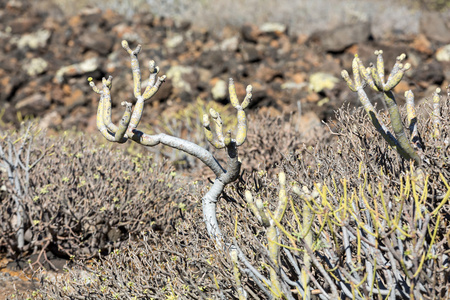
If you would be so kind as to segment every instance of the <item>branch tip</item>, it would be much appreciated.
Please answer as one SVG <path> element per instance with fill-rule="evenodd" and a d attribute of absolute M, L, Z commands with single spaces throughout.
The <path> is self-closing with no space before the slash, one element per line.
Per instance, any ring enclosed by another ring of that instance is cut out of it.
<path fill-rule="evenodd" d="M 401 55 L 396 58 L 398 62 L 401 62 L 402 61 L 406 58 L 406 54 L 404 53 L 401 54 Z"/>
<path fill-rule="evenodd" d="M 210 123 L 209 118 L 207 114 L 203 114 L 203 126 L 205 127 L 209 127 L 210 125 Z"/>
<path fill-rule="evenodd" d="M 211 116 L 213 119 L 217 119 L 219 116 L 219 114 L 212 108 L 210 108 L 209 112 Z"/>

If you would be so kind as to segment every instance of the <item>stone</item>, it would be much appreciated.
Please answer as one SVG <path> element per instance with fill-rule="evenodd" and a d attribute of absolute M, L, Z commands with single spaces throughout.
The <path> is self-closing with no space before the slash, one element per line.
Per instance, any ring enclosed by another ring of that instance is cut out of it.
<path fill-rule="evenodd" d="M 348 24 L 339 26 L 331 30 L 321 31 L 315 33 L 311 36 L 310 40 L 318 40 L 326 52 L 342 52 L 347 48 L 355 44 L 359 43 L 363 43 L 367 41 L 371 33 L 370 24 L 369 22 L 359 22 L 354 24 Z"/>
<path fill-rule="evenodd" d="M 62 116 L 56 111 L 51 111 L 51 112 L 47 114 L 42 118 L 40 119 L 39 124 L 39 128 L 44 129 L 55 128 L 61 125 L 62 123 Z"/>
<path fill-rule="evenodd" d="M 276 118 L 281 116 L 283 114 L 278 109 L 272 106 L 263 106 L 258 110 L 258 114 L 261 116 L 266 117 Z"/>
<path fill-rule="evenodd" d="M 175 90 L 179 92 L 184 91 L 191 93 L 195 90 L 196 83 L 198 80 L 198 75 L 195 71 L 193 67 L 187 66 L 175 65 L 170 68 L 166 73 L 167 79 L 171 80 L 171 82 Z"/>
<path fill-rule="evenodd" d="M 420 31 L 428 37 L 429 39 L 447 44 L 450 43 L 450 29 L 447 24 L 442 14 L 438 12 L 428 12 L 424 11 L 421 16 L 420 23 Z"/>
<path fill-rule="evenodd" d="M 419 65 L 418 66 L 413 75 L 414 81 L 422 82 L 427 84 L 432 84 L 441 85 L 445 78 L 442 64 L 435 60 L 432 61 L 426 64 L 425 62 Z"/>
<path fill-rule="evenodd" d="M 44 111 L 50 106 L 50 101 L 45 95 L 37 93 L 27 97 L 21 100 L 15 105 L 15 109 L 21 112 L 22 116 L 33 115 L 39 115 Z"/>
<path fill-rule="evenodd" d="M 424 34 L 420 34 L 415 37 L 413 42 L 412 42 L 411 46 L 419 52 L 429 55 L 433 53 L 433 51 L 431 43 Z"/>
<path fill-rule="evenodd" d="M 21 49 L 28 48 L 32 49 L 45 48 L 52 33 L 48 30 L 44 29 L 33 33 L 22 35 L 24 36 L 16 36 L 10 41 L 14 44 L 17 44 L 18 48 Z"/>
<path fill-rule="evenodd" d="M 257 68 L 255 75 L 255 78 L 267 83 L 272 81 L 275 77 L 283 77 L 283 74 L 280 69 L 275 69 L 263 63 Z"/>
<path fill-rule="evenodd" d="M 211 71 L 211 75 L 214 76 L 218 76 L 224 72 L 227 68 L 227 64 L 225 62 L 225 55 L 223 51 L 219 50 L 209 50 L 211 51 L 206 51 L 202 53 L 201 52 L 200 58 L 199 65 L 201 68 L 208 69 Z M 231 64 L 229 60 L 228 65 Z"/>
<path fill-rule="evenodd" d="M 91 26 L 94 24 L 99 23 L 102 19 L 102 11 L 99 7 L 95 7 L 85 6 L 80 12 L 80 13 L 82 20 L 83 18 L 84 24 L 88 24 Z"/>
<path fill-rule="evenodd" d="M 258 39 L 258 38 L 261 33 L 259 29 L 256 25 L 246 23 L 248 24 L 244 24 L 241 28 L 241 34 L 244 40 L 244 41 L 256 43 Z"/>
<path fill-rule="evenodd" d="M 75 106 L 78 105 L 83 104 L 85 100 L 85 97 L 84 92 L 78 89 L 74 89 L 76 90 L 71 90 L 71 92 L 66 95 L 63 99 L 64 106 L 69 109 L 71 109 Z"/>
<path fill-rule="evenodd" d="M 214 100 L 222 100 L 226 98 L 228 94 L 228 92 L 227 83 L 223 80 L 220 79 L 216 81 L 212 89 L 211 88 L 211 93 Z"/>
<path fill-rule="evenodd" d="M 130 43 L 134 43 L 138 44 L 141 38 L 134 28 L 128 24 L 124 23 L 119 23 L 112 28 L 112 32 L 114 33 L 116 37 L 120 38 L 122 40 L 126 40 Z"/>
<path fill-rule="evenodd" d="M 24 17 L 20 17 L 13 20 L 10 25 L 13 34 L 24 34 L 33 30 L 38 23 L 39 25 L 39 19 L 35 18 Z"/>
<path fill-rule="evenodd" d="M 80 63 L 67 66 L 61 68 L 57 71 L 55 75 L 55 79 L 58 83 L 62 83 L 66 77 L 70 77 L 82 75 L 96 70 L 99 68 L 100 64 L 99 58 L 95 57 L 94 57 Z"/>
<path fill-rule="evenodd" d="M 98 53 L 103 56 L 109 54 L 115 42 L 114 38 L 105 33 L 101 34 L 96 34 L 92 32 L 87 32 L 80 37 L 80 42 L 81 46 L 87 49 L 96 51 Z"/>
<path fill-rule="evenodd" d="M 243 45 L 242 45 L 240 50 L 242 54 L 242 56 L 245 62 L 252 63 L 257 62 L 261 60 L 261 55 L 260 53 L 254 45 L 250 44 L 245 44 Z"/>
<path fill-rule="evenodd" d="M 14 77 L 7 76 L 0 78 L 0 87 L 1 85 L 0 94 L 0 103 L 5 101 L 9 101 L 11 98 L 16 89 L 17 89 L 25 82 L 25 78 L 23 78 L 27 76 Z"/>
<path fill-rule="evenodd" d="M 239 38 L 238 36 L 234 36 L 227 39 L 226 39 L 220 43 L 220 49 L 223 51 L 237 52 L 239 45 Z"/>
<path fill-rule="evenodd" d="M 184 40 L 183 35 L 179 34 L 176 34 L 166 40 L 165 42 L 165 46 L 169 48 L 174 48 L 180 46 L 183 42 Z"/>
<path fill-rule="evenodd" d="M 39 58 L 34 58 L 32 59 L 27 63 L 22 66 L 22 69 L 30 76 L 34 76 L 39 75 L 45 72 L 48 68 L 48 62 L 42 58 L 38 57 Z"/>
<path fill-rule="evenodd" d="M 284 24 L 272 22 L 267 22 L 269 23 L 265 23 L 260 26 L 259 29 L 262 33 L 272 33 L 278 35 L 284 34 L 287 30 L 287 26 Z"/>
<path fill-rule="evenodd" d="M 437 50 L 435 56 L 437 61 L 446 62 L 450 62 L 450 44 L 447 45 L 442 47 Z"/>
<path fill-rule="evenodd" d="M 409 83 L 405 81 L 400 81 L 398 85 L 394 88 L 394 93 L 400 95 L 404 95 L 404 93 L 410 89 Z"/>

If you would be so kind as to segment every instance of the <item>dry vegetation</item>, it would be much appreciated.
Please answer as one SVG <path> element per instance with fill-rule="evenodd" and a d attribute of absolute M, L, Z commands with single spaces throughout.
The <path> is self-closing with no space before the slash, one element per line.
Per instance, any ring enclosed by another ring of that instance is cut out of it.
<path fill-rule="evenodd" d="M 234 97 L 232 81 L 230 85 L 231 104 L 239 111 L 235 138 L 223 133 L 217 112 L 210 112 L 216 129 L 204 118 L 205 133 L 214 148 L 225 148 L 227 164 L 225 168 L 197 153 L 195 146 L 186 147 L 183 140 L 164 135 L 146 135 L 136 129 L 143 108 L 138 103 L 157 89 L 165 77 L 156 78 L 158 68 L 150 64 L 151 81 L 147 90 L 141 96 L 137 64 L 138 49 L 132 50 L 123 43 L 132 60 L 136 103 L 132 116 L 129 105 L 119 126 L 109 125 L 111 80 L 104 79 L 102 90 L 91 83 L 94 91 L 101 94 L 97 126 L 110 141 L 125 142 L 129 139 L 147 146 L 161 143 L 199 157 L 211 169 L 202 182 L 192 181 L 193 174 L 181 178 L 168 164 L 155 163 L 147 150 L 130 155 L 123 149 L 102 145 L 87 136 L 50 138 L 28 126 L 18 133 L 2 133 L 1 146 L 2 188 L 0 242 L 1 249 L 18 258 L 34 253 L 44 257 L 49 252 L 70 258 L 74 261 L 58 279 L 41 274 L 41 288 L 27 296 L 15 294 L 12 298 L 30 297 L 34 299 L 372 299 L 443 299 L 449 297 L 449 186 L 450 96 L 442 97 L 436 92 L 428 102 L 399 111 L 406 119 L 398 119 L 388 102 L 389 114 L 375 112 L 365 101 L 362 90 L 368 86 L 385 95 L 387 102 L 393 99 L 390 91 L 400 80 L 407 67 L 397 61 L 388 80 L 384 83 L 384 68 L 378 51 L 378 67 L 364 68 L 361 61 L 355 58 L 352 78 L 342 73 L 350 88 L 357 92 L 365 108 L 341 108 L 336 113 L 336 121 L 318 131 L 315 142 L 304 144 L 291 124 L 281 119 L 249 119 L 247 132 L 244 109 L 251 95 L 251 88 L 247 89 L 247 99 L 241 103 Z M 409 138 L 402 142 L 400 138 L 404 130 Z"/>

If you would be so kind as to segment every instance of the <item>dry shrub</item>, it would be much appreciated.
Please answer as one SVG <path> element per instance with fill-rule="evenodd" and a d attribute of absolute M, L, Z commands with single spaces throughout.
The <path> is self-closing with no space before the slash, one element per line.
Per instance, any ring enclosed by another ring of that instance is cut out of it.
<path fill-rule="evenodd" d="M 337 121 L 325 131 L 315 147 L 305 146 L 292 155 L 287 154 L 280 167 L 286 172 L 288 184 L 286 188 L 289 203 L 285 216 L 278 226 L 280 249 L 277 262 L 281 268 L 275 266 L 267 249 L 269 228 L 262 225 L 251 210 L 243 195 L 245 190 L 250 190 L 255 199 L 259 197 L 267 208 L 266 213 L 274 212 L 280 201 L 280 186 L 275 178 L 263 170 L 245 175 L 237 184 L 226 189 L 217 211 L 219 222 L 230 243 L 240 247 L 253 267 L 269 282 L 274 279 L 290 287 L 291 296 L 308 294 L 318 298 L 332 297 L 335 288 L 338 297 L 359 299 L 370 298 L 411 299 L 420 295 L 428 299 L 445 299 L 448 288 L 448 229 L 449 171 L 449 149 L 448 142 L 450 123 L 448 119 L 442 119 L 440 138 L 431 134 L 434 127 L 426 116 L 431 107 L 426 103 L 419 108 L 425 112 L 418 125 L 425 146 L 423 167 L 418 168 L 401 159 L 395 150 L 390 148 L 375 130 L 362 109 L 341 108 L 337 113 Z M 142 241 L 133 242 L 112 255 L 103 258 L 89 268 L 91 278 L 99 278 L 81 283 L 78 270 L 82 265 L 70 270 L 67 280 L 59 282 L 45 281 L 40 293 L 43 298 L 75 298 L 75 295 L 107 299 L 121 298 L 158 299 L 238 299 L 240 287 L 246 291 L 248 297 L 254 299 L 271 298 L 258 285 L 253 272 L 242 262 L 238 263 L 240 279 L 238 284 L 233 268 L 233 261 L 227 252 L 218 251 L 207 235 L 199 210 L 193 210 L 177 224 L 175 233 L 168 239 L 151 231 Z M 448 116 L 450 103 L 448 99 L 442 103 L 441 113 Z M 193 201 L 200 198 L 207 188 L 193 190 Z M 275 125 L 275 132 L 281 133 Z"/>
<path fill-rule="evenodd" d="M 95 139 L 82 136 L 73 138 L 68 135 L 58 139 L 47 139 L 41 134 L 34 139 L 31 153 L 40 153 L 37 149 L 45 148 L 44 144 L 53 145 L 50 151 L 27 175 L 23 174 L 21 181 L 29 180 L 30 190 L 22 199 L 26 214 L 25 229 L 25 246 L 22 250 L 23 254 L 39 251 L 50 251 L 60 257 L 88 257 L 98 255 L 99 251 L 106 253 L 118 247 L 128 238 L 150 228 L 167 231 L 172 230 L 176 218 L 182 216 L 184 210 L 189 209 L 184 203 L 182 185 L 173 168 L 166 164 L 156 164 L 149 153 L 142 152 L 131 156 L 110 146 L 100 145 Z M 0 202 L 1 211 L 0 246 L 9 248 L 13 254 L 18 255 L 15 236 L 14 219 L 15 206 L 12 197 L 18 191 L 5 181 L 7 190 Z M 2 171 L 2 177 L 6 180 L 6 174 Z"/>
<path fill-rule="evenodd" d="M 247 96 L 240 106 L 232 79 L 229 85 L 231 103 L 239 111 L 236 139 L 231 139 L 231 132 L 224 138 L 221 119 L 213 109 L 210 114 L 216 122 L 217 141 L 213 137 L 208 116 L 204 116 L 205 133 L 213 146 L 227 151 L 226 171 L 211 154 L 199 146 L 169 135 L 147 135 L 136 129 L 142 113 L 144 97 L 140 95 L 140 76 L 135 76 L 136 97 L 138 101 L 130 123 L 131 107 L 129 103 L 119 128 L 109 124 L 111 78 L 103 80 L 103 90 L 98 89 L 90 79 L 93 90 L 101 96 L 98 119 L 100 131 L 110 141 L 122 142 L 131 139 L 143 145 L 154 146 L 159 143 L 185 151 L 202 160 L 218 177 L 211 186 L 189 188 L 195 199 L 202 198 L 202 218 L 197 210 L 188 212 L 187 217 L 174 226 L 177 231 L 169 238 L 150 232 L 144 238 L 96 262 L 80 283 L 80 272 L 72 268 L 65 279 L 56 282 L 43 278 L 43 288 L 34 295 L 44 298 L 177 298 L 294 299 L 298 297 L 305 299 L 433 299 L 448 298 L 449 278 L 448 202 L 450 198 L 449 169 L 450 119 L 446 118 L 450 111 L 450 96 L 439 105 L 438 89 L 433 96 L 433 109 L 427 104 L 420 107 L 424 112 L 416 131 L 417 117 L 408 98 L 408 120 L 414 147 L 405 135 L 399 113 L 391 92 L 409 66 L 399 64 L 405 55 L 400 55 L 386 84 L 379 78 L 385 75 L 380 51 L 378 51 L 378 73 L 368 71 L 356 55 L 353 62 L 354 82 L 346 72 L 341 73 L 350 88 L 358 94 L 372 122 L 360 108 L 351 112 L 345 108 L 337 111 L 337 121 L 319 136 L 316 146 L 300 145 L 291 130 L 284 130 L 279 121 L 266 120 L 249 140 L 261 147 L 271 144 L 267 150 L 249 148 L 250 162 L 259 159 L 266 168 L 242 175 L 237 184 L 223 188 L 239 178 L 240 162 L 236 149 L 243 144 L 247 136 L 245 109 L 251 97 L 252 86 L 247 87 Z M 121 235 L 120 225 L 129 232 L 135 233 L 138 224 L 146 223 L 141 214 L 147 212 L 146 206 L 137 215 L 120 199 L 133 199 L 140 191 L 152 193 L 141 180 L 128 182 L 144 174 L 141 164 L 120 162 L 116 169 L 114 153 L 108 162 L 104 162 L 105 153 L 91 159 L 81 168 L 72 167 L 69 174 L 53 166 L 73 156 L 77 159 L 84 159 L 98 150 L 87 151 L 73 147 L 68 151 L 63 148 L 61 160 L 43 166 L 64 177 L 52 184 L 40 178 L 43 184 L 35 187 L 44 195 L 52 191 L 53 184 L 61 185 L 76 180 L 73 193 L 59 197 L 61 189 L 53 189 L 57 203 L 71 203 L 59 211 L 59 204 L 52 203 L 50 207 L 58 207 L 57 214 L 44 215 L 33 225 L 44 224 L 54 232 L 50 222 L 69 209 L 68 219 L 78 221 L 61 227 L 53 239 L 76 227 L 88 233 L 87 253 L 121 247 L 110 238 Z M 392 119 L 376 112 L 364 93 L 359 71 L 369 86 L 383 93 Z M 165 190 L 170 175 L 157 173 L 153 181 L 164 183 L 161 193 L 166 196 L 171 194 Z M 122 44 L 136 64 L 140 46 L 132 51 L 125 40 Z M 80 202 L 84 216 L 72 210 Z M 165 77 L 159 77 L 152 89 L 156 90 Z M 95 214 L 85 214 L 87 206 L 95 208 Z M 159 194 L 149 194 L 152 201 L 158 200 Z M 93 186 L 93 191 L 83 191 L 85 185 Z M 280 168 L 277 180 L 273 175 L 276 167 Z M 155 77 L 159 70 L 151 68 L 151 76 Z M 387 125 L 388 121 L 393 126 L 395 138 Z M 116 219 L 125 212 L 125 221 Z M 108 182 L 105 189 L 97 181 Z M 108 194 L 111 183 L 115 194 Z M 40 204 L 40 196 L 36 195 L 34 201 Z M 93 177 L 85 178 L 86 169 Z M 171 198 L 161 201 L 167 206 Z M 112 172 L 104 172 L 103 164 Z M 85 226 L 80 226 L 81 220 L 86 220 Z M 260 134 L 267 126 L 271 129 Z M 201 217 L 206 224 L 199 223 Z"/>
<path fill-rule="evenodd" d="M 201 219 L 201 213 L 188 214 L 191 219 L 180 224 L 174 234 L 169 237 L 163 237 L 159 234 L 152 231 L 142 235 L 140 241 L 131 242 L 88 267 L 80 262 L 55 282 L 44 279 L 44 285 L 39 291 L 38 298 L 45 299 L 75 299 L 76 295 L 81 295 L 90 299 L 177 299 L 181 296 L 193 299 L 206 299 L 212 297 L 219 299 L 231 299 L 235 289 L 233 278 L 229 271 L 229 264 L 223 254 L 218 252 L 206 233 L 206 229 Z"/>

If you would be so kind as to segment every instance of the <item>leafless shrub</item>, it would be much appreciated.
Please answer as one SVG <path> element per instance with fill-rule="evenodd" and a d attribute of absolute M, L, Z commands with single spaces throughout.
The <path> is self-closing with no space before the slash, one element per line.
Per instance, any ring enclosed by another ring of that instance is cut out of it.
<path fill-rule="evenodd" d="M 10 236 L 3 234 L 0 240 L 0 247 L 7 245 L 13 253 L 19 253 L 26 250 L 25 245 L 25 228 L 30 225 L 26 210 L 27 208 L 25 201 L 29 197 L 33 187 L 30 178 L 30 174 L 42 158 L 47 154 L 48 150 L 45 143 L 35 150 L 33 146 L 33 139 L 39 136 L 39 132 L 30 123 L 19 132 L 13 132 L 0 138 L 0 173 L 2 181 L 1 186 L 5 198 L 0 203 L 3 209 L 2 216 L 7 216 L 2 225 L 1 232 L 9 231 Z"/>
<path fill-rule="evenodd" d="M 216 250 L 214 245 L 207 235 L 204 224 L 201 220 L 201 213 L 189 215 L 193 218 L 188 222 L 182 222 L 172 236 L 164 238 L 159 234 L 152 231 L 145 233 L 138 242 L 131 242 L 126 246 L 116 250 L 106 257 L 94 262 L 92 266 L 87 267 L 83 262 L 72 268 L 57 281 L 51 281 L 47 278 L 43 278 L 44 285 L 39 292 L 40 299 L 74 299 L 79 295 L 90 298 L 103 299 L 177 299 L 181 298 L 198 299 L 206 299 L 212 297 L 219 299 L 232 299 L 235 287 L 232 275 L 228 270 L 229 266 L 226 257 Z"/>
<path fill-rule="evenodd" d="M 122 242 L 148 228 L 169 231 L 173 228 L 175 220 L 189 208 L 183 201 L 181 185 L 175 178 L 176 172 L 167 165 L 153 163 L 151 156 L 139 153 L 132 157 L 119 150 L 97 145 L 96 140 L 83 137 L 73 139 L 66 138 L 46 140 L 53 143 L 51 155 L 45 155 L 30 173 L 17 179 L 22 182 L 29 177 L 31 187 L 26 196 L 22 198 L 26 222 L 24 228 L 24 251 L 28 254 L 39 251 L 50 251 L 61 257 L 88 257 L 98 255 L 99 251 L 106 253 L 120 246 Z M 12 198 L 16 195 L 12 189 L 1 202 L 1 245 L 10 247 L 14 255 L 13 243 L 16 229 L 9 225 L 14 215 Z M 40 149 L 42 141 L 36 139 L 30 147 Z"/>

